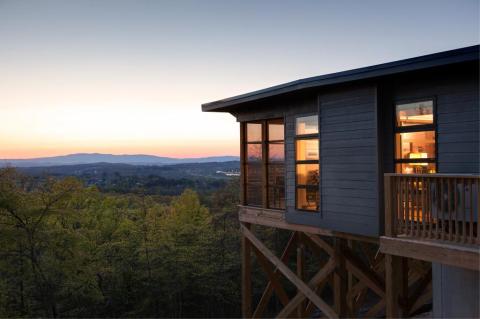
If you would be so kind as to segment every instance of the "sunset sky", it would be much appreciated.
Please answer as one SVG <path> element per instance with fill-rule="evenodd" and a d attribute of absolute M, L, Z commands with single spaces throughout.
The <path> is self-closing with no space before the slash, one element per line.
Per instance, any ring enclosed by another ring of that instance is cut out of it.
<path fill-rule="evenodd" d="M 467 46 L 479 43 L 479 1 L 228 1 L 140 1 L 86 1 L 0 0 L 0 158 L 26 158 L 82 152 L 95 152 L 121 154 L 149 154 L 179 157 L 190 157 L 238 154 L 238 125 L 232 115 L 201 112 L 200 104 L 292 80 Z"/>

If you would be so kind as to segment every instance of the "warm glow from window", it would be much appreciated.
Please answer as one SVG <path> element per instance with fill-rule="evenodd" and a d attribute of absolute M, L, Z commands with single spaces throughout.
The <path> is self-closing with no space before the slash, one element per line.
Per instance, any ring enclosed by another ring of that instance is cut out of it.
<path fill-rule="evenodd" d="M 299 160 L 318 160 L 319 158 L 319 140 L 317 139 L 300 139 L 296 141 L 296 159 Z"/>
<path fill-rule="evenodd" d="M 296 153 L 295 157 L 296 161 L 295 169 L 296 173 L 296 208 L 300 210 L 313 211 L 319 211 L 319 205 L 320 169 L 319 160 L 318 115 L 311 115 L 313 116 L 300 117 L 296 119 L 296 140 L 295 145 Z"/>
<path fill-rule="evenodd" d="M 396 124 L 395 145 L 395 152 L 396 172 L 406 174 L 417 174 L 436 173 L 436 168 L 435 162 L 436 154 L 436 135 L 434 123 L 434 106 L 432 100 L 418 102 L 401 104 L 396 104 Z"/>
<path fill-rule="evenodd" d="M 401 133 L 397 133 L 396 138 L 396 147 L 397 145 L 396 154 L 396 158 L 408 159 L 409 158 L 435 158 L 435 131 L 420 131 L 422 132 Z M 425 153 L 427 155 L 424 157 L 418 157 L 421 155 L 417 155 Z"/>
<path fill-rule="evenodd" d="M 306 185 L 318 185 L 319 183 L 319 165 L 317 164 L 298 164 L 296 165 L 297 177 L 297 184 Z"/>

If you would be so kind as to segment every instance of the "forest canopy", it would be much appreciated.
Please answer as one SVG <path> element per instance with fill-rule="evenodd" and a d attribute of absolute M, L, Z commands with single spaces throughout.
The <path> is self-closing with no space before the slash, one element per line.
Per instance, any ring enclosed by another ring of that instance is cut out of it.
<path fill-rule="evenodd" d="M 238 199 L 238 179 L 232 180 L 223 188 L 201 196 L 190 188 L 166 202 L 161 198 L 140 193 L 103 193 L 94 186 L 87 186 L 75 177 L 34 179 L 11 168 L 0 169 L 0 317 L 238 317 L 240 313 L 240 269 L 238 223 L 236 214 Z"/>

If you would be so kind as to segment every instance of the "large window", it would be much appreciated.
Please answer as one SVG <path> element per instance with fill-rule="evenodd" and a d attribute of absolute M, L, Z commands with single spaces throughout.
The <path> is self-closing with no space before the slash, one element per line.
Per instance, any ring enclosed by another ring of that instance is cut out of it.
<path fill-rule="evenodd" d="M 396 172 L 406 174 L 415 174 L 436 173 L 436 137 L 434 117 L 434 104 L 433 100 L 426 100 L 417 102 L 398 104 L 396 105 L 395 156 Z"/>
<path fill-rule="evenodd" d="M 296 119 L 296 130 L 295 147 L 296 157 L 295 161 L 296 171 L 296 208 L 300 210 L 313 211 L 318 211 L 319 207 L 319 172 L 320 174 L 319 160 L 318 115 L 311 115 L 313 116 L 300 117 Z"/>
<path fill-rule="evenodd" d="M 245 167 L 244 171 L 245 173 L 245 187 L 246 203 L 249 205 L 258 206 L 262 206 L 262 186 L 263 178 L 262 174 L 263 166 L 263 147 L 262 143 L 263 137 L 263 130 L 262 123 L 247 123 L 246 127 L 245 160 L 244 159 Z"/>
<path fill-rule="evenodd" d="M 245 154 L 243 161 L 245 175 L 244 180 L 245 204 L 253 206 L 259 206 L 276 209 L 285 209 L 285 180 L 284 163 L 285 159 L 284 144 L 284 126 L 282 118 L 271 120 L 245 123 L 243 128 L 245 135 L 243 145 Z"/>

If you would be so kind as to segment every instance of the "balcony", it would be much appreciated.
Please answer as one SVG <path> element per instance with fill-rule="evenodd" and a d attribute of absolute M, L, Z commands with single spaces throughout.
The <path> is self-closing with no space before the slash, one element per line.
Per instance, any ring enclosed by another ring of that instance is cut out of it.
<path fill-rule="evenodd" d="M 480 241 L 478 236 L 479 232 L 480 176 L 476 175 L 451 175 L 439 174 L 417 175 L 385 174 L 384 178 L 385 206 L 385 235 L 380 238 L 380 250 L 385 253 L 452 265 L 466 268 L 478 270 Z"/>

